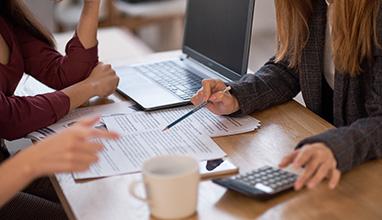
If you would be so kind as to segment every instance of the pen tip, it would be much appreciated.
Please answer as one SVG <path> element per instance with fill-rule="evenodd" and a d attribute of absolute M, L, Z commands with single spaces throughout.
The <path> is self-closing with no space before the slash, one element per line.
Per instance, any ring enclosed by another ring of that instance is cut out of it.
<path fill-rule="evenodd" d="M 167 130 L 169 129 L 167 127 L 163 129 L 162 132 L 166 131 Z"/>

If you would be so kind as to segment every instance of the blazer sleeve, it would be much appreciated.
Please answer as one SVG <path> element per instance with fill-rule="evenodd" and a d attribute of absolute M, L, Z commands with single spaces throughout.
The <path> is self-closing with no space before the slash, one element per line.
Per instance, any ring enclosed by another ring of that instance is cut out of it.
<path fill-rule="evenodd" d="M 10 140 L 20 138 L 31 132 L 54 123 L 69 111 L 70 100 L 65 94 L 60 91 L 31 97 L 6 96 L 4 93 L 0 93 L 0 138 L 4 138 Z"/>
<path fill-rule="evenodd" d="M 287 62 L 275 62 L 273 57 L 261 68 L 254 74 L 246 74 L 240 81 L 232 83 L 228 83 L 232 88 L 231 92 L 238 100 L 240 107 L 240 111 L 233 114 L 235 115 L 244 115 L 265 109 L 271 106 L 283 103 L 288 101 L 295 97 L 300 92 L 299 77 L 298 73 L 292 69 L 288 67 Z"/>
<path fill-rule="evenodd" d="M 374 78 L 371 87 L 371 96 L 366 102 L 366 107 L 369 117 L 357 120 L 348 126 L 332 129 L 318 135 L 306 139 L 298 144 L 297 148 L 301 148 L 305 144 L 321 142 L 326 144 L 332 151 L 336 157 L 338 169 L 344 172 L 351 170 L 354 167 L 368 160 L 376 159 L 382 157 L 382 57 L 377 57 L 373 67 Z"/>
<path fill-rule="evenodd" d="M 91 71 L 98 64 L 98 51 L 97 46 L 87 49 L 86 50 L 75 33 L 74 37 L 66 44 L 66 55 L 62 55 L 49 45 L 37 39 L 25 31 L 16 28 L 16 34 L 17 34 L 25 65 L 25 72 L 45 84 L 54 89 L 59 90 L 63 89 L 87 78 Z"/>

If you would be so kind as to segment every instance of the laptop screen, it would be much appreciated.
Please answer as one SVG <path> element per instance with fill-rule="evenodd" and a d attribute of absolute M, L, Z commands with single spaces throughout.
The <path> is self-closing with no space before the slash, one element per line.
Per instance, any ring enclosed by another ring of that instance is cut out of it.
<path fill-rule="evenodd" d="M 183 48 L 185 53 L 221 73 L 226 72 L 239 76 L 247 73 L 249 50 L 254 4 L 254 0 L 189 0 L 187 11 L 184 44 Z M 236 78 L 227 76 L 229 78 Z"/>

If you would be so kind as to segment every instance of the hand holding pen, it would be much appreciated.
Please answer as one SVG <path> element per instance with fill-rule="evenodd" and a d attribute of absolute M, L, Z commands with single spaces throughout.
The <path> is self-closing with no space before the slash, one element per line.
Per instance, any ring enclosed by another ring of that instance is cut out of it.
<path fill-rule="evenodd" d="M 207 79 L 202 82 L 203 87 L 194 95 L 191 101 L 194 105 L 198 106 L 203 102 L 207 100 L 210 102 L 206 107 L 215 114 L 220 115 L 228 115 L 235 112 L 239 110 L 239 104 L 237 98 L 228 92 L 223 92 L 226 87 L 225 83 L 221 80 Z"/>
<path fill-rule="evenodd" d="M 163 131 L 165 131 L 169 129 L 182 121 L 194 113 L 203 108 L 209 104 L 213 104 L 213 102 L 208 99 L 206 99 L 206 100 L 200 103 L 200 104 L 190 111 L 173 122 L 164 128 Z M 213 95 L 217 97 L 213 99 L 217 100 L 221 97 L 219 96 L 223 96 L 228 93 L 228 91 L 232 88 L 228 86 L 229 87 L 225 87 L 224 90 L 218 92 L 216 92 L 220 94 L 215 94 Z"/>

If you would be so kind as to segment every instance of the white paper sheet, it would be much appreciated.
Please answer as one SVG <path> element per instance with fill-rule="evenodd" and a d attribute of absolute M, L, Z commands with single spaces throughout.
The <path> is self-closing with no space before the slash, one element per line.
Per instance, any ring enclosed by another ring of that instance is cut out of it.
<path fill-rule="evenodd" d="M 100 156 L 100 160 L 87 171 L 78 173 L 73 173 L 74 179 L 84 179 L 109 176 L 138 172 L 140 171 L 144 161 L 155 156 L 164 155 L 188 155 L 193 157 L 198 160 L 207 160 L 221 158 L 226 155 L 211 138 L 197 130 L 192 124 L 185 124 L 163 133 L 160 129 L 154 128 L 149 128 L 142 131 L 135 131 L 124 134 L 119 141 L 101 140 L 105 147 Z M 104 121 L 108 121 L 107 117 Z"/>
<path fill-rule="evenodd" d="M 32 141 L 30 139 L 22 138 L 21 139 L 13 140 L 15 141 L 10 141 L 4 140 L 5 144 L 7 149 L 10 154 L 10 155 L 14 155 L 20 151 L 26 149 L 28 147 L 33 145 Z"/>
<path fill-rule="evenodd" d="M 105 117 L 102 119 L 108 130 L 116 131 L 122 135 L 121 139 L 117 141 L 111 141 L 105 140 L 101 141 L 105 147 L 104 151 L 100 155 L 100 160 L 87 171 L 73 174 L 75 179 L 85 179 L 139 172 L 144 161 L 154 156 L 174 154 L 189 155 L 199 160 L 207 160 L 221 158 L 226 155 L 210 137 L 224 136 L 252 131 L 260 125 L 258 120 L 250 116 L 239 118 L 222 117 L 214 115 L 205 109 L 199 111 L 177 125 L 168 130 L 163 132 L 162 129 L 170 123 L 192 109 L 192 106 L 151 112 L 133 112 L 128 114 Z"/>
<path fill-rule="evenodd" d="M 135 104 L 133 102 L 125 101 L 123 102 L 114 103 L 91 107 L 79 108 L 73 111 L 63 118 L 56 123 L 52 125 L 47 128 L 40 129 L 27 135 L 27 137 L 35 140 L 39 140 L 43 139 L 47 136 L 52 134 L 60 130 L 68 127 L 83 118 L 94 116 L 101 116 L 101 123 L 96 126 L 103 126 L 104 124 L 102 118 L 108 116 L 128 114 L 136 111 L 131 107 Z"/>
<path fill-rule="evenodd" d="M 47 93 L 54 92 L 55 90 L 45 85 L 37 80 L 31 76 L 24 74 L 19 84 L 16 89 L 15 94 L 15 95 L 20 96 L 35 96 L 35 95 Z"/>
<path fill-rule="evenodd" d="M 162 129 L 192 109 L 191 105 L 186 107 L 169 109 L 152 112 L 135 112 L 131 114 L 122 115 L 108 118 L 105 122 L 109 130 L 115 131 L 121 134 L 123 134 L 151 129 Z M 176 125 L 172 128 L 170 130 L 182 124 L 193 124 L 197 129 L 211 137 L 225 136 L 243 133 L 253 131 L 260 126 L 260 121 L 250 116 L 248 116 L 237 118 L 217 116 L 212 113 L 205 108 L 193 114 L 186 119 Z"/>

